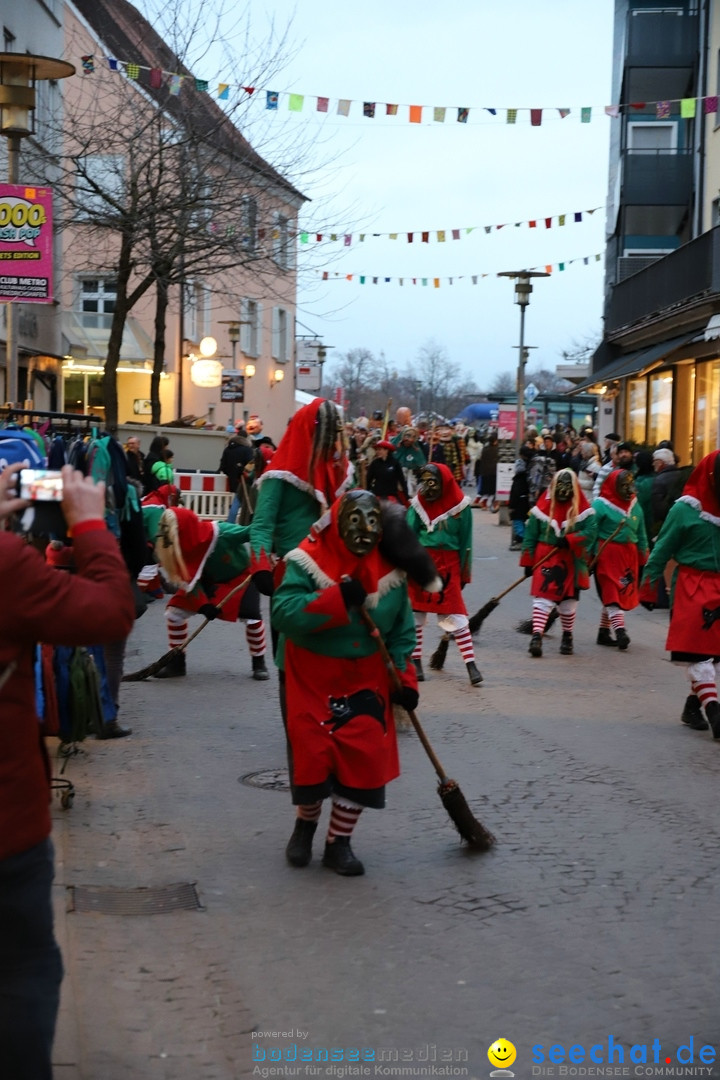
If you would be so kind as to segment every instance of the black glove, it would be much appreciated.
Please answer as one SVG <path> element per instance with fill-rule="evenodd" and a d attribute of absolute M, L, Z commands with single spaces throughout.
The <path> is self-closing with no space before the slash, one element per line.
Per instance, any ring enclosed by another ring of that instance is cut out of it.
<path fill-rule="evenodd" d="M 391 693 L 391 701 L 395 704 L 399 705 L 409 712 L 416 709 L 419 699 L 419 695 L 417 690 L 408 686 L 402 686 Z"/>
<path fill-rule="evenodd" d="M 220 608 L 210 603 L 205 603 L 198 609 L 198 613 L 202 615 L 206 619 L 210 621 L 222 616 L 222 612 Z"/>
<path fill-rule="evenodd" d="M 533 567 L 531 566 L 525 566 L 524 568 L 524 572 L 525 578 L 531 577 L 533 573 Z"/>
<path fill-rule="evenodd" d="M 570 547 L 567 537 L 562 536 L 557 539 L 556 543 L 556 547 L 560 549 L 566 549 Z"/>
<path fill-rule="evenodd" d="M 366 591 L 358 579 L 349 578 L 340 582 L 340 588 L 344 604 L 348 610 L 352 607 L 360 607 L 363 603 L 367 595 Z"/>
<path fill-rule="evenodd" d="M 271 597 L 274 591 L 274 583 L 273 574 L 268 570 L 259 570 L 252 575 L 252 579 L 259 592 L 266 596 Z"/>

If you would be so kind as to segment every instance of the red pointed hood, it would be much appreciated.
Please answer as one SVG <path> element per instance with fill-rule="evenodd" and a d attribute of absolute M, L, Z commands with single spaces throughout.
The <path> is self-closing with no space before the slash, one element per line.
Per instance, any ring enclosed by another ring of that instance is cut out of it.
<path fill-rule="evenodd" d="M 285 480 L 316 498 L 324 510 L 332 504 L 349 484 L 351 467 L 344 451 L 337 460 L 318 459 L 311 472 L 311 460 L 314 434 L 318 418 L 318 410 L 325 399 L 317 398 L 296 412 L 291 419 L 277 449 L 271 461 L 258 480 L 258 486 L 270 477 Z"/>
<path fill-rule="evenodd" d="M 617 481 L 619 476 L 623 471 L 629 471 L 618 468 L 612 470 L 605 478 L 602 484 L 599 497 L 603 499 L 624 513 L 628 513 L 633 504 L 636 502 L 636 497 L 633 493 L 629 499 L 622 499 L 617 490 Z"/>
<path fill-rule="evenodd" d="M 442 479 L 442 496 L 434 502 L 426 501 L 420 492 L 411 500 L 411 504 L 425 524 L 429 526 L 456 514 L 470 504 L 470 499 L 464 495 L 455 478 L 451 469 L 443 463 L 431 463 L 440 471 Z"/>
<path fill-rule="evenodd" d="M 217 523 L 200 519 L 193 511 L 180 507 L 165 509 L 160 520 L 159 533 L 155 547 L 156 553 L 162 565 L 174 580 L 180 579 L 187 590 L 193 589 L 201 574 L 206 561 L 215 546 L 220 531 Z"/>
<path fill-rule="evenodd" d="M 716 470 L 720 470 L 718 459 L 720 455 L 720 450 L 714 450 L 700 461 L 690 475 L 680 498 L 685 501 L 697 506 L 701 511 L 701 516 L 715 524 L 720 525 L 720 501 L 716 492 Z"/>

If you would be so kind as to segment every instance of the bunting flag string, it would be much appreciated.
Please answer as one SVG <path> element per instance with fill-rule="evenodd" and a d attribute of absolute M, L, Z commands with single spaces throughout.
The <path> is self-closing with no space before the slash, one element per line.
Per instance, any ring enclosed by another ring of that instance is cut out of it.
<path fill-rule="evenodd" d="M 537 222 L 542 222 L 544 229 L 551 229 L 554 222 L 557 227 L 564 227 L 568 222 L 581 223 L 585 215 L 590 216 L 604 207 L 598 207 L 522 221 L 508 222 L 491 225 L 435 230 L 425 230 L 361 233 L 354 235 L 339 230 L 331 232 L 313 232 L 301 230 L 296 234 L 301 244 L 342 242 L 344 246 L 350 246 L 354 241 L 362 243 L 369 239 L 384 238 L 392 240 L 405 240 L 411 244 L 417 235 L 422 243 L 429 243 L 432 237 L 439 243 L 447 242 L 448 232 L 454 241 L 481 230 L 486 235 L 504 228 L 539 227 Z"/>
<path fill-rule="evenodd" d="M 460 274 L 451 276 L 415 275 L 392 276 L 349 273 L 340 271 L 317 270 L 313 272 L 323 281 L 341 281 L 349 283 L 356 282 L 361 285 L 372 284 L 390 284 L 432 287 L 439 290 L 444 282 L 450 286 L 460 282 L 476 285 L 485 278 L 502 276 L 499 272 L 481 272 L 473 274 Z M 597 253 L 593 255 L 577 257 L 559 262 L 529 267 L 529 270 L 542 271 L 551 275 L 556 272 L 563 272 L 574 263 L 588 266 L 602 261 L 603 256 Z"/>
<path fill-rule="evenodd" d="M 529 126 L 540 127 L 548 115 L 564 120 L 575 113 L 582 124 L 590 123 L 596 113 L 615 119 L 632 111 L 653 110 L 659 120 L 675 115 L 686 120 L 695 117 L 699 111 L 706 115 L 718 112 L 718 95 L 619 103 L 601 106 L 552 107 L 431 106 L 420 104 L 385 103 L 338 98 L 334 109 L 331 97 L 292 92 L 287 93 L 224 81 L 218 83 L 215 92 L 217 100 L 228 101 L 231 87 L 250 98 L 256 93 L 264 97 L 266 111 L 279 112 L 281 99 L 287 99 L 287 111 L 297 113 L 304 112 L 306 103 L 315 102 L 312 112 L 350 117 L 353 105 L 365 119 L 400 115 L 400 109 L 407 110 L 408 123 L 421 124 L 426 116 L 428 124 L 443 124 L 449 119 L 464 125 L 469 123 L 471 113 L 513 125 L 517 124 L 520 114 L 526 114 Z M 198 92 L 210 92 L 209 81 L 183 73 L 162 70 L 110 56 L 103 57 L 112 72 L 124 72 L 129 79 L 138 81 L 141 73 L 148 73 L 149 84 L 155 88 L 167 85 L 173 94 L 178 94 L 181 84 L 186 84 Z M 95 56 L 82 56 L 81 69 L 85 75 L 96 74 Z"/>

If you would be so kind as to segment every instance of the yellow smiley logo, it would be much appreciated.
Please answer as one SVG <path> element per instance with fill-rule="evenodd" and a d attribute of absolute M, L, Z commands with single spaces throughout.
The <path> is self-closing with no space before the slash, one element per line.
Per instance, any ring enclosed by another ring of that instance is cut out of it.
<path fill-rule="evenodd" d="M 508 1040 L 504 1038 L 499 1038 L 488 1048 L 488 1059 L 492 1065 L 503 1068 L 511 1066 L 516 1058 L 516 1050 L 514 1045 Z"/>

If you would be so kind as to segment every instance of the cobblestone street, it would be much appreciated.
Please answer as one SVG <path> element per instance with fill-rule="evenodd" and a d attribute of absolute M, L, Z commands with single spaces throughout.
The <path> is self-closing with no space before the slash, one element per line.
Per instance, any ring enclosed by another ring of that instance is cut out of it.
<path fill-rule="evenodd" d="M 530 658 L 517 624 L 531 613 L 526 583 L 505 598 L 477 635 L 477 659 L 486 682 L 473 690 L 453 644 L 442 674 L 427 670 L 440 632 L 428 622 L 419 715 L 448 774 L 456 778 L 474 813 L 497 835 L 497 848 L 483 856 L 463 849 L 435 790 L 435 773 L 414 733 L 400 735 L 403 776 L 388 789 L 388 809 L 363 814 L 353 844 L 367 871 L 361 879 L 341 879 L 319 865 L 294 871 L 283 858 L 294 815 L 282 783 L 285 755 L 274 668 L 269 683 L 253 682 L 243 628 L 211 624 L 188 649 L 188 678 L 124 684 L 120 720 L 133 728 L 132 738 L 116 742 L 87 741 L 65 770 L 78 792 L 71 810 L 54 809 L 58 933 L 67 967 L 55 1059 L 57 1080 L 236 1080 L 268 1067 L 270 1076 L 313 1075 L 303 1065 L 272 1062 L 272 1048 L 344 1048 L 372 1048 L 397 1075 L 423 1075 L 421 1067 L 451 1065 L 459 1076 L 486 1078 L 488 1045 L 501 1036 L 516 1044 L 515 1077 L 532 1076 L 533 1048 L 582 1046 L 622 1044 L 627 1075 L 639 1075 L 628 1048 L 661 1042 L 660 1067 L 692 1038 L 695 1067 L 703 1044 L 720 1045 L 717 1008 L 720 829 L 716 814 L 720 745 L 678 723 L 688 684 L 663 651 L 668 612 L 637 610 L 628 616 L 631 647 L 625 654 L 595 645 L 600 606 L 593 588 L 580 599 L 574 656 L 559 655 L 560 630 L 550 631 L 542 660 Z M 496 515 L 475 513 L 474 583 L 464 592 L 471 612 L 520 575 L 507 528 L 498 527 Z M 178 883 L 194 883 L 200 907 L 148 915 L 79 910 L 83 889 L 161 890 Z M 140 669 L 167 650 L 162 602 L 156 602 L 137 624 L 128 648 L 126 671 Z M 243 782 L 252 773 L 265 773 L 266 787 Z M 706 1066 L 698 1076 L 720 1076 L 720 1066 Z M 336 1075 L 322 1062 L 314 1075 Z"/>

